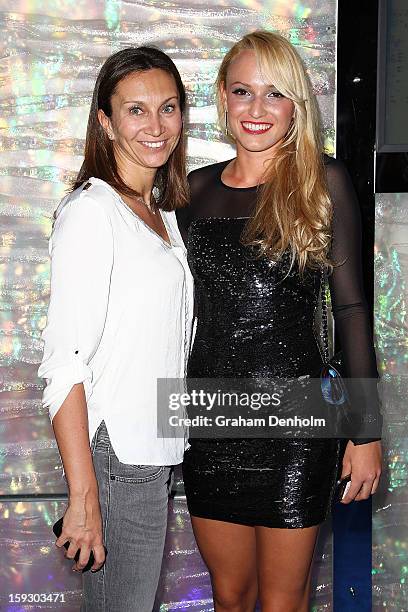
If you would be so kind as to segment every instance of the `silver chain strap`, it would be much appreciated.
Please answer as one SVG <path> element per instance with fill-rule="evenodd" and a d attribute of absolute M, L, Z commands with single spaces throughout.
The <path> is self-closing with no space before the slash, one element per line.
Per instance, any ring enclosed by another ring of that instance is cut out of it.
<path fill-rule="evenodd" d="M 327 279 L 327 275 L 325 267 L 321 267 L 321 272 L 320 293 L 321 297 L 321 332 L 323 355 L 324 361 L 327 365 L 330 359 L 329 341 L 328 322 L 328 310 L 326 293 Z"/>

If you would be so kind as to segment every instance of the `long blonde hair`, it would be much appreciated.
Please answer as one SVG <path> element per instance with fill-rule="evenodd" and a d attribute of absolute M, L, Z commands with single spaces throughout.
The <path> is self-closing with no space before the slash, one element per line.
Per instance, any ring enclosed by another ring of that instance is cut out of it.
<path fill-rule="evenodd" d="M 259 188 L 255 213 L 246 225 L 242 238 L 244 244 L 257 247 L 259 254 L 278 259 L 289 249 L 291 253 L 291 266 L 297 261 L 300 273 L 304 272 L 305 267 L 316 268 L 322 265 L 333 267 L 328 259 L 331 236 L 330 230 L 332 214 L 332 207 L 327 187 L 323 158 L 322 132 L 319 109 L 303 62 L 291 44 L 283 36 L 259 29 L 245 36 L 231 48 L 222 61 L 216 82 L 217 94 L 217 103 L 220 121 L 226 131 L 224 105 L 221 92 L 225 89 L 228 69 L 232 61 L 244 50 L 251 50 L 255 52 L 260 71 L 265 81 L 272 84 L 286 97 L 292 100 L 295 108 L 293 121 L 281 145 L 268 165 Z"/>

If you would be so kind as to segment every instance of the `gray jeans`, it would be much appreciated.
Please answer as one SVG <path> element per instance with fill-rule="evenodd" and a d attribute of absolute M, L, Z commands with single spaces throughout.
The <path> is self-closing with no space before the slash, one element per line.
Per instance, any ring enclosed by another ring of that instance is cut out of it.
<path fill-rule="evenodd" d="M 99 489 L 99 496 L 103 526 L 104 543 L 108 551 L 105 564 L 100 571 L 93 573 L 89 571 L 83 574 L 83 595 L 81 612 L 152 612 L 161 567 L 167 524 L 168 495 L 171 484 L 172 467 L 165 466 L 128 465 L 120 462 L 112 449 L 105 423 L 102 422 L 92 441 L 91 448 Z"/>

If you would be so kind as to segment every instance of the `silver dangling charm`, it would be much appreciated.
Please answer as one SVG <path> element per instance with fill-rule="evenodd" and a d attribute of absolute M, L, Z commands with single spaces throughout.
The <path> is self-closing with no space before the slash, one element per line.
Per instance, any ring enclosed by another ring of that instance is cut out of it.
<path fill-rule="evenodd" d="M 228 127 L 228 113 L 226 108 L 225 110 L 224 120 L 225 122 L 225 132 L 228 137 L 230 134 Z"/>

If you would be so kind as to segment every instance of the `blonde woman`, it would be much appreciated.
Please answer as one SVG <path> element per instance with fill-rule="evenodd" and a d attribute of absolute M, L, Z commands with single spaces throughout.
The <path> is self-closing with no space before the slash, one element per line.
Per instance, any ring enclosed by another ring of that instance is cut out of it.
<path fill-rule="evenodd" d="M 178 212 L 178 221 L 187 239 L 189 262 L 195 278 L 197 299 L 197 328 L 188 368 L 188 377 L 225 378 L 296 377 L 319 372 L 323 362 L 313 330 L 314 314 L 319 295 L 322 268 L 328 268 L 335 320 L 349 377 L 374 378 L 378 376 L 362 282 L 359 209 L 351 183 L 341 163 L 323 155 L 318 108 L 304 66 L 294 48 L 283 37 L 263 30 L 247 35 L 230 50 L 221 64 L 217 84 L 219 111 L 226 131 L 235 142 L 237 157 L 190 173 L 191 205 Z M 352 484 L 342 502 L 367 499 L 377 488 L 381 470 L 381 448 L 379 438 L 347 440 L 345 451 L 338 438 L 247 439 L 192 439 L 184 457 L 183 470 L 187 499 L 198 546 L 210 572 L 216 612 L 252 612 L 258 597 L 263 612 L 304 612 L 308 611 L 310 572 L 318 528 L 328 515 L 337 476 L 352 475 Z"/>

